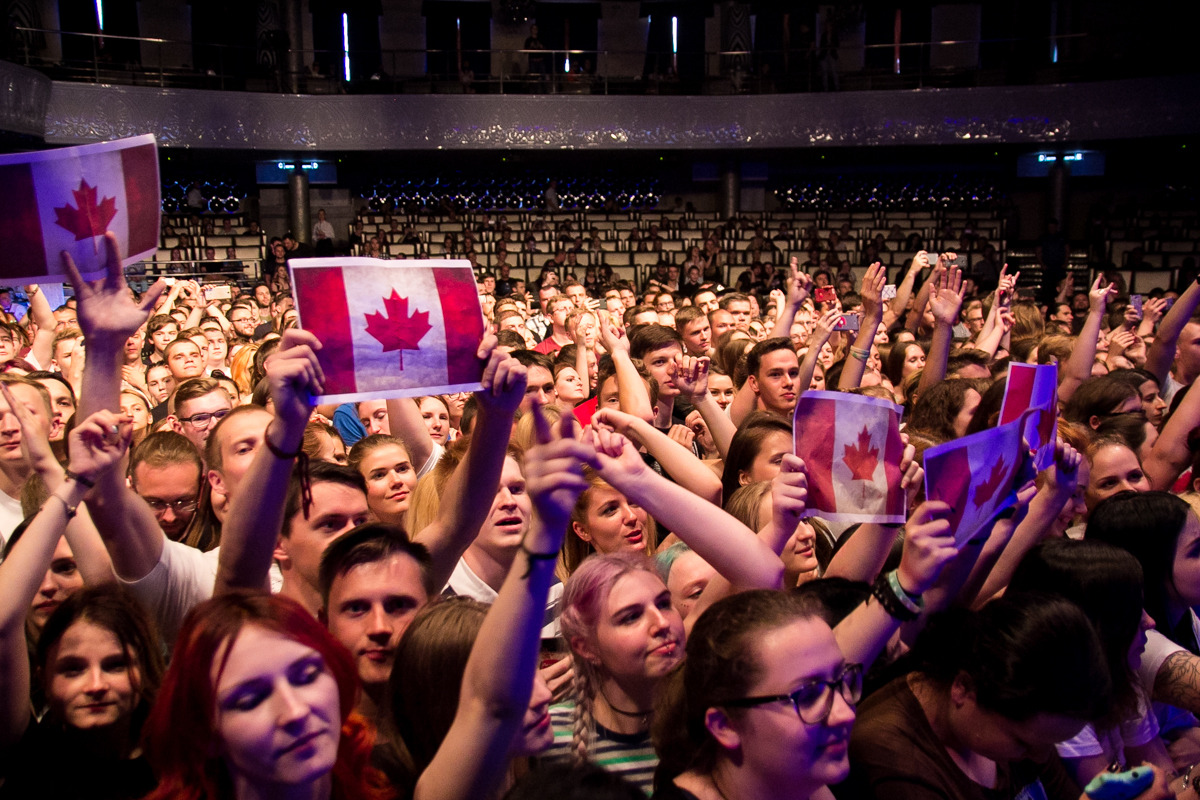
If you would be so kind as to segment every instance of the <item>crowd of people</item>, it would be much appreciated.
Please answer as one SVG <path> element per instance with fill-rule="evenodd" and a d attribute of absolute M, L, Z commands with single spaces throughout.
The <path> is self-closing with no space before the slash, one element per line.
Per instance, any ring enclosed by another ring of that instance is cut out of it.
<path fill-rule="evenodd" d="M 1200 391 L 1200 284 L 1139 298 L 1102 279 L 1076 288 L 1068 275 L 1042 306 L 1002 267 L 991 286 L 963 273 L 955 253 L 919 253 L 897 272 L 873 262 L 857 280 L 793 262 L 731 289 L 705 276 L 685 287 L 663 265 L 641 286 L 550 265 L 530 287 L 506 273 L 476 272 L 487 333 L 480 343 L 481 391 L 313 406 L 324 385 L 319 339 L 299 328 L 285 268 L 255 286 L 218 293 L 198 281 L 158 282 L 139 296 L 127 283 L 110 234 L 107 278 L 87 283 L 66 260 L 74 297 L 56 309 L 33 284 L 21 320 L 4 292 L 0 355 L 0 798 L 532 798 L 1024 798 L 1073 799 L 1098 775 L 1139 766 L 1154 778 L 1137 798 L 1193 797 L 1200 751 L 1200 466 Z M 1053 464 L 1016 490 L 1016 506 L 958 545 L 948 504 L 924 498 L 924 450 L 997 425 L 1011 363 L 1057 364 L 1059 413 Z M 807 507 L 810 483 L 832 479 L 795 455 L 791 422 L 799 395 L 811 389 L 866 394 L 902 408 L 905 525 L 834 522 Z"/>

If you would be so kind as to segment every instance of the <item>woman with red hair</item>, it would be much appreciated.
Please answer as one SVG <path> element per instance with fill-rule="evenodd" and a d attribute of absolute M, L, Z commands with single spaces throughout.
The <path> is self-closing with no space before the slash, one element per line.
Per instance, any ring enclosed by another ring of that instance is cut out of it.
<path fill-rule="evenodd" d="M 353 658 L 303 607 L 288 598 L 252 592 L 231 592 L 198 605 L 185 621 L 157 701 L 144 729 L 146 754 L 160 780 L 151 800 L 237 800 L 299 796 L 321 800 L 383 800 L 393 795 L 380 773 L 368 764 L 374 731 L 354 710 L 359 686 Z"/>

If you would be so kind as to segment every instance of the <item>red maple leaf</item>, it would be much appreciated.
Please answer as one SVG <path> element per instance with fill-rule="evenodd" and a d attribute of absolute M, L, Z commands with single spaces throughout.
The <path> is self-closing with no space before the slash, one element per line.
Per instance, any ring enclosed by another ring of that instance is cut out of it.
<path fill-rule="evenodd" d="M 383 346 L 383 352 L 419 349 L 418 343 L 431 329 L 428 311 L 408 313 L 408 298 L 401 298 L 394 288 L 391 296 L 383 299 L 385 313 L 377 312 L 365 315 L 367 324 L 367 333 L 377 339 Z M 401 351 L 399 367 L 403 370 L 403 355 Z"/>
<path fill-rule="evenodd" d="M 851 480 L 859 480 L 872 481 L 878 463 L 879 449 L 871 446 L 871 437 L 866 425 L 858 435 L 857 445 L 846 445 L 843 461 L 851 471 Z"/>
<path fill-rule="evenodd" d="M 981 508 L 994 496 L 1003 483 L 1009 468 L 1003 460 L 997 460 L 988 478 L 976 487 L 973 502 L 976 508 Z"/>
<path fill-rule="evenodd" d="M 88 184 L 86 180 L 81 180 L 80 188 L 73 191 L 76 207 L 69 205 L 55 208 L 56 224 L 74 234 L 76 241 L 92 238 L 104 234 L 116 214 L 115 197 L 105 197 L 100 203 L 96 203 L 97 189 Z"/>

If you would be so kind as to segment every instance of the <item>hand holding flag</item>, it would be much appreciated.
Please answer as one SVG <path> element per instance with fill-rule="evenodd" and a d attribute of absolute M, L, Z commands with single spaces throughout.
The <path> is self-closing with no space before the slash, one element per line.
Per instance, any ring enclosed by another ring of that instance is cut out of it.
<path fill-rule="evenodd" d="M 772 481 L 772 516 L 775 527 L 782 533 L 786 533 L 790 537 L 795 531 L 804 515 L 808 496 L 808 482 L 804 462 L 793 454 L 784 454 L 780 464 L 780 470 Z"/>
<path fill-rule="evenodd" d="M 283 444 L 276 440 L 275 444 L 289 452 L 296 449 L 309 419 L 313 397 L 322 394 L 324 375 L 316 353 L 322 349 L 321 342 L 311 333 L 296 328 L 284 331 L 280 347 L 267 360 L 264 368 L 275 410 L 276 419 L 285 429 L 281 435 Z"/>
<path fill-rule="evenodd" d="M 1057 364 L 1035 365 L 1013 363 L 1010 367 L 998 424 L 1003 425 L 1021 418 L 1028 411 L 1032 409 L 1034 413 L 1029 414 L 1022 433 L 1030 448 L 1036 452 L 1035 467 L 1039 471 L 1048 468 L 1053 461 L 1057 426 Z"/>
<path fill-rule="evenodd" d="M 905 526 L 905 536 L 898 576 L 902 588 L 910 594 L 921 595 L 934 585 L 946 565 L 958 555 L 959 549 L 950 523 L 951 509 L 946 503 L 938 501 L 926 501 L 915 510 Z"/>
<path fill-rule="evenodd" d="M 482 378 L 482 390 L 476 394 L 481 414 L 494 414 L 511 419 L 523 399 L 527 384 L 527 371 L 524 365 L 508 354 L 495 348 L 497 341 L 495 335 L 489 334 L 484 339 L 477 354 L 480 359 L 486 361 Z"/>

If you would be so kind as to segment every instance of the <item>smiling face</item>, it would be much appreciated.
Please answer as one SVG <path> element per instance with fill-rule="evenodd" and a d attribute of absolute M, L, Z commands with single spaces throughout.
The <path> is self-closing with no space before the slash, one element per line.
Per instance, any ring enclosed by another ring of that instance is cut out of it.
<path fill-rule="evenodd" d="M 287 795 L 287 788 L 313 782 L 330 773 L 336 760 L 341 725 L 338 687 L 320 652 L 274 631 L 250 624 L 241 631 L 224 658 L 215 659 L 213 670 L 217 703 L 215 723 L 222 754 L 239 795 L 248 794 L 246 787 L 257 787 L 259 796 Z M 222 662 L 224 667 L 219 675 L 215 674 Z"/>
<path fill-rule="evenodd" d="M 50 651 L 46 662 L 49 673 L 47 685 L 47 701 L 52 718 L 63 720 L 69 727 L 80 729 L 104 728 L 127 720 L 138 703 L 140 674 L 135 659 L 121 644 L 112 631 L 82 619 L 70 626 Z"/>
<path fill-rule="evenodd" d="M 382 522 L 399 523 L 408 507 L 411 493 L 415 487 L 417 478 L 406 451 L 400 444 L 388 443 L 375 448 L 363 458 L 358 468 L 367 483 L 367 500 L 371 510 Z"/>
<path fill-rule="evenodd" d="M 1124 445 L 1113 444 L 1102 447 L 1095 452 L 1089 464 L 1090 470 L 1086 499 L 1089 511 L 1100 501 L 1123 491 L 1146 492 L 1151 488 L 1136 455 Z"/>
<path fill-rule="evenodd" d="M 645 552 L 647 529 L 647 513 L 639 506 L 630 502 L 618 491 L 603 484 L 590 488 L 583 522 L 572 522 L 572 530 L 582 540 L 590 543 L 597 552 L 610 553 L 624 550 L 631 552 Z"/>

